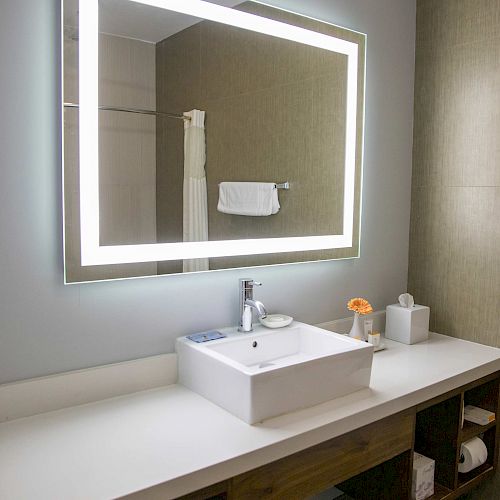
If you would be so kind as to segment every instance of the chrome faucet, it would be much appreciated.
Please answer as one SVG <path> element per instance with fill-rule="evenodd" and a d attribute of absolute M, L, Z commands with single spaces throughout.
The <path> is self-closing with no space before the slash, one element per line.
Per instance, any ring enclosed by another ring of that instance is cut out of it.
<path fill-rule="evenodd" d="M 252 331 L 252 308 L 255 308 L 260 318 L 264 318 L 267 316 L 267 312 L 262 302 L 253 299 L 253 290 L 254 286 L 261 286 L 261 283 L 256 282 L 251 279 L 239 279 L 239 324 L 238 331 L 243 332 L 248 332 Z"/>

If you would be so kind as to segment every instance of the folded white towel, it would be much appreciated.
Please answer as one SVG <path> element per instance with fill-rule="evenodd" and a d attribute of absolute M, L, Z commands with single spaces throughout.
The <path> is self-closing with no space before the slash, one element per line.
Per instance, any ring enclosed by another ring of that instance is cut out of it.
<path fill-rule="evenodd" d="M 268 216 L 272 214 L 276 214 L 280 208 L 277 189 L 275 183 L 243 182 L 223 182 L 219 184 L 219 200 L 217 210 L 224 213 L 230 214 L 250 216 Z"/>

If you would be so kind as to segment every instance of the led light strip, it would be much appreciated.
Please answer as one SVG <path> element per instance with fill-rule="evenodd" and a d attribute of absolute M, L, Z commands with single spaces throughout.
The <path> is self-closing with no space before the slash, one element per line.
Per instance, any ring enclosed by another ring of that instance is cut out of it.
<path fill-rule="evenodd" d="M 354 43 L 269 19 L 199 0 L 130 0 L 135 2 L 245 29 L 301 43 L 346 55 L 348 59 L 347 78 L 347 95 L 344 196 L 343 235 L 334 235 L 192 242 L 107 246 L 99 246 L 99 173 L 98 132 L 98 0 L 79 0 L 79 83 L 80 105 L 79 139 L 80 143 L 80 202 L 81 258 L 82 266 L 201 258 L 343 248 L 352 246 L 354 216 L 357 102 L 358 45 Z"/>

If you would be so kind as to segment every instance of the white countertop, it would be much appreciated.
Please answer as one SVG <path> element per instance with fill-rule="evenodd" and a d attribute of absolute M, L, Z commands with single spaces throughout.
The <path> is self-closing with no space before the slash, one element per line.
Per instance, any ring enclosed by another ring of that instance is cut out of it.
<path fill-rule="evenodd" d="M 329 402 L 268 420 L 260 424 L 250 426 L 198 395 L 178 385 L 169 386 L 16 420 L 0 424 L 0 498 L 12 500 L 24 499 L 55 500 L 114 498 L 163 483 L 168 494 L 162 498 L 178 496 L 238 474 L 352 430 L 437 396 L 500 369 L 500 350 L 432 333 L 427 342 L 409 346 L 386 340 L 387 350 L 375 353 L 370 388 Z"/>

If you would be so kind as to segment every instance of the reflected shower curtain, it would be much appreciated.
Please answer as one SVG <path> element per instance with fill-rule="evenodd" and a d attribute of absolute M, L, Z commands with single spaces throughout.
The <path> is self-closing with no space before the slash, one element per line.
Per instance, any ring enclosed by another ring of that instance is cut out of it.
<path fill-rule="evenodd" d="M 184 120 L 184 173 L 183 196 L 183 241 L 208 241 L 208 233 L 207 187 L 205 170 L 206 152 L 204 123 L 205 111 L 193 110 L 183 114 L 191 120 Z M 207 258 L 201 259 L 189 259 L 183 261 L 183 272 L 204 271 L 209 270 L 209 263 Z"/>

